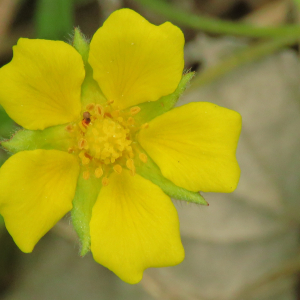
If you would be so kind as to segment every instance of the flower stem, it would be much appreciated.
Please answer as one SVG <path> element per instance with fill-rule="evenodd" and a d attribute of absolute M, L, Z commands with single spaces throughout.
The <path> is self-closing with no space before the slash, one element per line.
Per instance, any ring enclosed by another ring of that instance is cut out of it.
<path fill-rule="evenodd" d="M 259 59 L 282 48 L 286 46 L 292 45 L 298 41 L 299 37 L 298 35 L 288 35 L 290 36 L 281 37 L 273 40 L 261 42 L 245 50 L 242 50 L 235 54 L 225 59 L 218 64 L 212 67 L 205 70 L 197 76 L 193 80 L 189 89 L 184 93 L 192 92 L 196 88 L 200 86 L 205 85 L 210 83 L 229 72 L 241 66 Z"/>
<path fill-rule="evenodd" d="M 135 0 L 138 2 L 148 7 L 154 11 L 183 26 L 187 26 L 197 30 L 201 30 L 212 33 L 232 35 L 239 35 L 258 38 L 269 37 L 283 37 L 287 35 L 296 35 L 300 36 L 300 26 L 296 25 L 288 25 L 277 27 L 257 27 L 252 25 L 221 20 L 212 18 L 205 16 L 201 16 L 185 12 L 171 5 L 164 1 L 158 0 Z M 300 0 L 295 0 L 293 1 L 300 2 Z"/>

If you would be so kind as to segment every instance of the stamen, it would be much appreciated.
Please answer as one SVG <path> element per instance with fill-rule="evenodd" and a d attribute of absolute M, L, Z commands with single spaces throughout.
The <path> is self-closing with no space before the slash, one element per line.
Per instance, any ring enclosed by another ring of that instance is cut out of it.
<path fill-rule="evenodd" d="M 85 133 L 87 131 L 86 126 L 83 125 L 82 122 L 78 122 L 80 123 L 78 124 L 82 132 Z"/>
<path fill-rule="evenodd" d="M 141 129 L 148 128 L 149 126 L 149 124 L 147 123 L 145 123 L 141 125 Z"/>
<path fill-rule="evenodd" d="M 147 163 L 147 155 L 143 153 L 140 153 L 139 156 L 139 158 L 142 162 Z"/>
<path fill-rule="evenodd" d="M 133 158 L 132 160 L 131 158 L 127 160 L 126 163 L 127 168 L 131 170 L 135 168 Z"/>
<path fill-rule="evenodd" d="M 95 104 L 93 103 L 89 103 L 91 104 L 86 105 L 86 109 L 91 112 L 94 110 L 95 106 Z"/>
<path fill-rule="evenodd" d="M 130 114 L 133 115 L 134 115 L 140 112 L 141 110 L 141 108 L 137 106 L 133 107 L 130 109 Z"/>
<path fill-rule="evenodd" d="M 101 167 L 99 167 L 95 169 L 95 176 L 96 178 L 100 178 L 103 174 L 103 171 Z"/>
<path fill-rule="evenodd" d="M 127 120 L 128 125 L 134 125 L 135 122 L 133 118 L 131 117 L 130 116 Z"/>
<path fill-rule="evenodd" d="M 65 129 L 67 130 L 65 131 L 72 132 L 74 131 L 74 128 L 72 124 L 68 124 Z"/>
<path fill-rule="evenodd" d="M 135 176 L 136 172 L 135 167 L 133 170 L 129 170 L 129 172 L 131 176 Z"/>
<path fill-rule="evenodd" d="M 113 106 L 107 106 L 115 101 L 111 100 L 103 105 L 92 103 L 88 104 L 82 114 L 83 119 L 76 124 L 69 124 L 65 129 L 70 132 L 74 130 L 74 140 L 75 144 L 68 149 L 69 153 L 77 153 L 82 164 L 85 168 L 82 174 L 83 178 L 87 180 L 92 176 L 95 178 L 101 178 L 103 187 L 109 185 L 109 175 L 112 171 L 118 174 L 122 173 L 124 168 L 128 170 L 133 177 L 136 173 L 136 170 L 133 158 L 137 154 L 142 162 L 147 162 L 147 155 L 144 153 L 136 153 L 132 137 L 136 131 L 140 129 L 140 126 L 137 127 L 133 116 L 142 110 L 139 106 L 132 107 L 129 114 L 119 110 L 115 110 Z M 142 128 L 146 128 L 148 124 L 142 124 Z"/>
<path fill-rule="evenodd" d="M 81 138 L 78 143 L 79 150 L 80 149 L 88 149 L 88 144 L 87 140 L 86 140 L 82 138 Z"/>
<path fill-rule="evenodd" d="M 104 110 L 102 106 L 98 104 L 95 106 L 95 113 L 103 117 L 104 115 Z"/>
<path fill-rule="evenodd" d="M 89 171 L 84 171 L 83 174 L 83 179 L 88 180 L 90 178 L 90 174 Z"/>
<path fill-rule="evenodd" d="M 106 177 L 105 176 L 102 180 L 102 184 L 103 186 L 107 186 L 109 183 L 109 179 Z"/>
<path fill-rule="evenodd" d="M 121 174 L 122 170 L 122 169 L 121 165 L 117 164 L 116 165 L 115 164 L 113 168 L 114 170 L 117 174 Z"/>

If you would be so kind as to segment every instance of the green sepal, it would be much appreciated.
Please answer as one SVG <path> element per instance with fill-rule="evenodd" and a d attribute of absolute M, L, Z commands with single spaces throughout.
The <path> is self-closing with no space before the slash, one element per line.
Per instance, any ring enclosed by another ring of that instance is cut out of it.
<path fill-rule="evenodd" d="M 71 147 L 73 140 L 71 135 L 66 129 L 66 125 L 59 125 L 40 130 L 29 130 L 23 129 L 16 132 L 11 139 L 6 141 L 2 141 L 1 144 L 5 149 L 12 153 L 16 153 L 20 151 L 29 150 L 42 149 L 49 150 L 53 149 L 57 150 L 66 151 Z"/>
<path fill-rule="evenodd" d="M 85 67 L 88 63 L 89 47 L 89 45 L 90 42 L 88 38 L 84 36 L 84 35 L 79 28 L 80 27 L 76 27 L 74 30 L 74 35 L 72 43 L 73 47 L 77 50 L 82 57 Z"/>
<path fill-rule="evenodd" d="M 146 123 L 150 121 L 156 117 L 165 113 L 174 107 L 177 102 L 179 98 L 185 90 L 190 81 L 193 77 L 195 73 L 194 72 L 190 72 L 183 75 L 181 80 L 175 91 L 171 94 L 166 96 L 161 97 L 159 100 L 151 102 L 147 102 L 137 105 L 142 109 L 138 114 L 134 116 L 135 121 L 141 124 Z"/>
<path fill-rule="evenodd" d="M 13 120 L 9 117 L 1 105 L 0 108 L 0 139 L 3 138 L 8 138 L 11 136 L 12 132 L 16 131 L 16 130 L 18 127 Z"/>
<path fill-rule="evenodd" d="M 71 216 L 73 225 L 79 237 L 81 245 L 80 255 L 83 256 L 90 251 L 90 245 L 91 241 L 89 224 L 91 219 L 92 213 L 92 209 L 97 199 L 99 193 L 102 186 L 101 180 L 92 175 L 87 181 L 83 177 L 83 172 L 81 169 L 79 177 L 73 202 L 73 207 L 71 211 Z"/>
<path fill-rule="evenodd" d="M 86 105 L 92 103 L 103 104 L 107 101 L 100 88 L 97 82 L 93 78 L 93 70 L 88 61 L 90 46 L 89 44 L 90 42 L 83 34 L 78 27 L 75 30 L 73 39 L 72 43 L 73 47 L 77 50 L 82 57 L 84 63 L 85 71 L 86 72 L 84 81 L 82 85 L 81 99 L 83 110 L 84 110 Z"/>
<path fill-rule="evenodd" d="M 165 194 L 169 195 L 172 198 L 185 201 L 208 206 L 209 205 L 201 195 L 200 193 L 189 191 L 183 188 L 179 187 L 163 176 L 159 168 L 148 155 L 147 163 L 142 162 L 135 158 L 136 173 L 149 180 L 161 188 Z M 145 151 L 140 151 L 143 152 Z"/>

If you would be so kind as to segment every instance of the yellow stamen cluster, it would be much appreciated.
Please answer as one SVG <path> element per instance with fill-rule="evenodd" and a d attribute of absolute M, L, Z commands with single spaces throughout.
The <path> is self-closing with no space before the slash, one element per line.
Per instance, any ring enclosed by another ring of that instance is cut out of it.
<path fill-rule="evenodd" d="M 109 184 L 109 173 L 114 172 L 121 175 L 123 168 L 129 169 L 131 175 L 134 176 L 136 171 L 134 162 L 135 152 L 133 139 L 136 132 L 141 128 L 146 128 L 148 124 L 137 126 L 134 117 L 141 109 L 137 106 L 131 108 L 126 114 L 124 111 L 114 110 L 111 105 L 112 101 L 103 106 L 98 104 L 91 103 L 86 106 L 86 110 L 83 114 L 83 118 L 78 124 L 66 126 L 66 130 L 74 136 L 74 146 L 69 148 L 70 153 L 78 154 L 83 168 L 83 178 L 87 180 L 92 176 L 98 178 L 102 178 L 102 185 L 105 186 Z M 147 155 L 143 153 L 138 153 L 139 160 L 145 164 L 147 161 Z"/>

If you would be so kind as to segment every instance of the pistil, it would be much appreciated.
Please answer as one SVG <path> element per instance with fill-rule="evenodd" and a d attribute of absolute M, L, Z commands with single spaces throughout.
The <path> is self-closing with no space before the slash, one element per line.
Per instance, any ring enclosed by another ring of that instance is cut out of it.
<path fill-rule="evenodd" d="M 74 125 L 68 124 L 66 129 L 76 140 L 74 146 L 70 147 L 70 152 L 79 156 L 83 170 L 83 178 L 87 180 L 92 176 L 98 178 L 102 178 L 102 185 L 105 186 L 109 184 L 109 176 L 112 171 L 120 175 L 126 167 L 134 177 L 136 170 L 133 158 L 135 157 L 134 144 L 133 140 L 137 131 L 141 128 L 145 128 L 149 125 L 147 123 L 140 126 L 137 125 L 133 116 L 140 112 L 140 107 L 136 106 L 131 108 L 127 113 L 123 111 L 113 109 L 112 104 L 112 100 L 104 106 L 97 104 L 91 103 L 87 105 L 83 113 L 83 117 L 81 121 Z M 140 161 L 146 164 L 148 156 L 144 153 L 137 153 Z"/>

